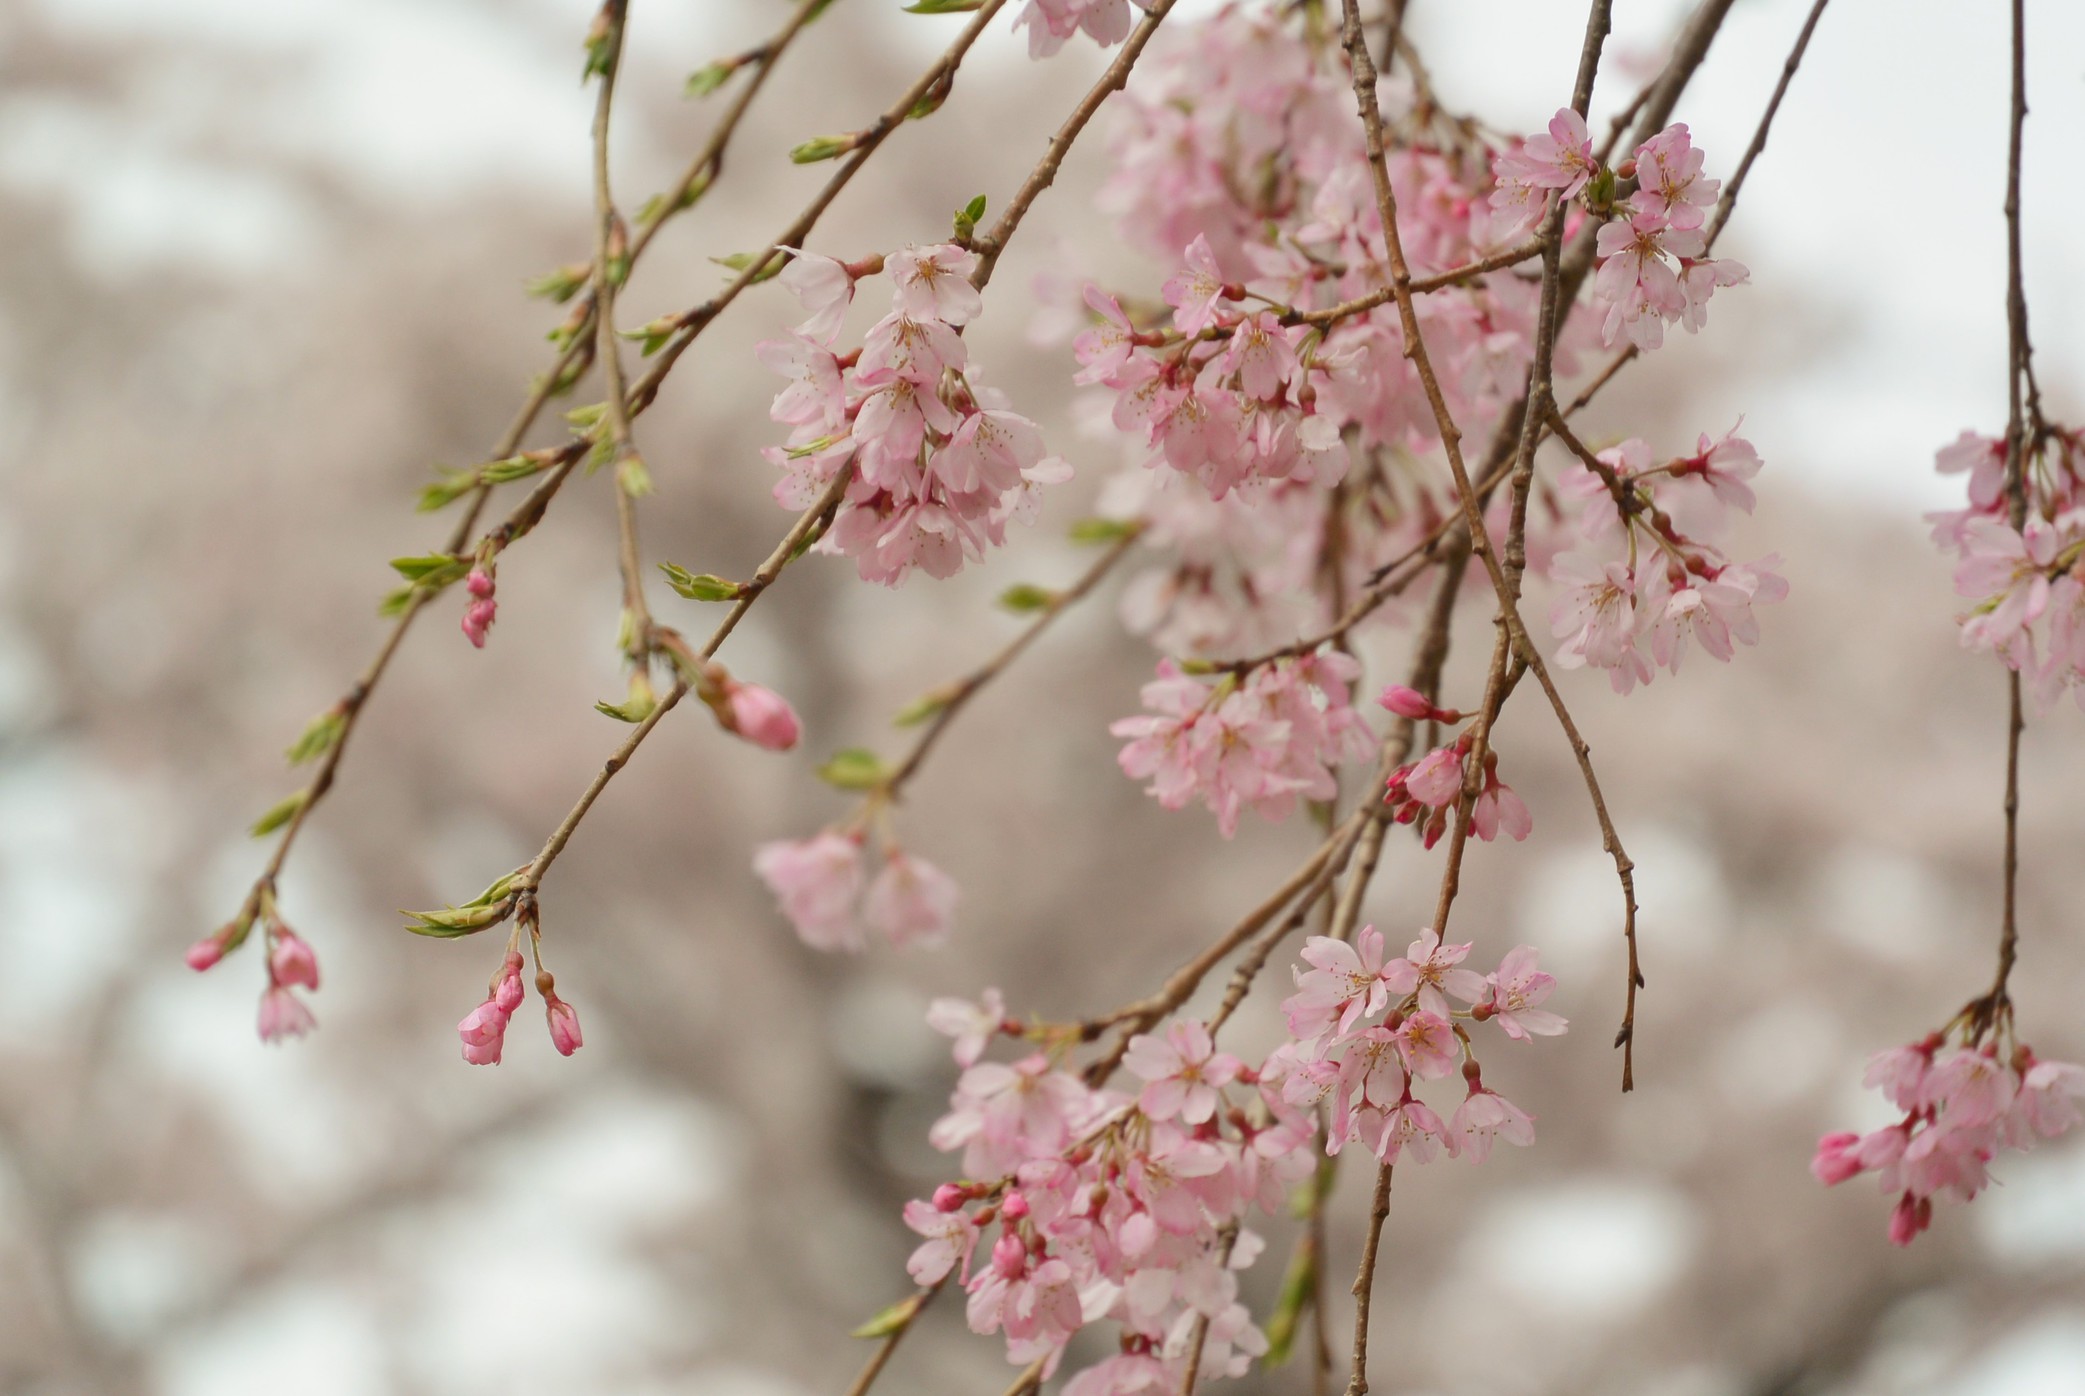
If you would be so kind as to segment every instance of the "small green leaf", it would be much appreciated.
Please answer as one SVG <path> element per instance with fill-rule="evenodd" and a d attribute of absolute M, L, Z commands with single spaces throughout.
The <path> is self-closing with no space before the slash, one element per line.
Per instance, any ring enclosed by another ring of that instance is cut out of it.
<path fill-rule="evenodd" d="M 890 768 L 873 752 L 863 748 L 848 748 L 838 752 L 818 769 L 819 777 L 839 789 L 861 791 L 873 789 L 882 784 L 890 775 Z"/>
<path fill-rule="evenodd" d="M 1016 614 L 1034 613 L 1050 609 L 1055 606 L 1060 598 L 1060 593 L 1032 584 L 1022 583 L 1007 588 L 997 599 L 997 605 Z"/>
<path fill-rule="evenodd" d="M 854 149 L 857 143 L 857 136 L 851 135 L 814 137 L 795 146 L 789 153 L 790 160 L 796 164 L 818 163 L 836 158 Z"/>
<path fill-rule="evenodd" d="M 632 453 L 625 456 L 617 469 L 617 481 L 624 493 L 633 499 L 647 496 L 653 492 L 652 476 L 641 456 Z"/>
<path fill-rule="evenodd" d="M 1139 526 L 1134 520 L 1121 520 L 1098 517 L 1090 517 L 1073 522 L 1069 530 L 1069 536 L 1072 542 L 1083 544 L 1099 544 L 1115 542 L 1132 535 L 1138 531 Z"/>
<path fill-rule="evenodd" d="M 987 205 L 985 195 L 978 195 L 954 214 L 953 227 L 955 239 L 960 243 L 967 243 L 974 234 L 978 224 L 983 218 Z"/>
<path fill-rule="evenodd" d="M 456 470 L 444 469 L 440 480 L 424 487 L 416 507 L 419 512 L 431 512 L 441 509 L 479 485 L 479 473 L 474 470 Z"/>
<path fill-rule="evenodd" d="M 309 795 L 309 790 L 301 790 L 280 801 L 263 814 L 251 827 L 250 832 L 253 837 L 261 838 L 283 827 L 304 807 Z"/>
<path fill-rule="evenodd" d="M 410 933 L 435 938 L 458 938 L 470 935 L 506 919 L 513 909 L 502 902 L 493 904 L 461 907 L 450 907 L 435 911 L 401 913 L 412 918 L 405 927 Z"/>
<path fill-rule="evenodd" d="M 528 281 L 525 285 L 528 295 L 560 303 L 566 302 L 588 283 L 592 268 L 586 263 L 575 263 L 562 266 Z"/>
<path fill-rule="evenodd" d="M 462 577 L 469 569 L 469 560 L 452 554 L 437 553 L 424 555 L 395 558 L 389 564 L 400 576 L 417 585 L 439 587 Z"/>
<path fill-rule="evenodd" d="M 346 723 L 345 714 L 338 708 L 330 708 L 313 718 L 298 738 L 285 752 L 291 766 L 301 765 L 331 751 L 344 734 Z"/>
<path fill-rule="evenodd" d="M 714 263 L 735 272 L 743 272 L 757 264 L 760 268 L 750 284 L 758 284 L 772 278 L 782 270 L 788 259 L 771 248 L 766 252 L 758 254 L 748 253 L 736 253 L 709 259 Z"/>
<path fill-rule="evenodd" d="M 924 1295 L 917 1293 L 884 1309 L 850 1333 L 851 1337 L 862 1339 L 877 1339 L 887 1337 L 908 1327 L 924 1303 Z"/>
<path fill-rule="evenodd" d="M 477 474 L 484 483 L 491 484 L 511 483 L 531 476 L 543 470 L 552 458 L 549 453 L 531 453 L 488 463 L 480 467 Z"/>
<path fill-rule="evenodd" d="M 660 568 L 672 589 L 686 599 L 705 602 L 736 601 L 746 590 L 742 584 L 710 574 L 693 574 L 673 563 L 660 563 Z"/>
<path fill-rule="evenodd" d="M 393 618 L 402 615 L 411 604 L 418 591 L 416 587 L 408 585 L 389 592 L 380 600 L 378 611 L 380 617 Z"/>
<path fill-rule="evenodd" d="M 599 424 L 605 414 L 606 403 L 596 402 L 577 406 L 567 410 L 563 415 L 568 424 L 583 431 L 590 430 Z"/>
<path fill-rule="evenodd" d="M 894 725 L 903 728 L 916 726 L 933 718 L 945 709 L 954 696 L 949 688 L 944 687 L 921 695 L 901 709 L 893 718 Z"/>
<path fill-rule="evenodd" d="M 712 94 L 724 85 L 738 70 L 741 65 L 737 60 L 726 59 L 713 62 L 691 74 L 684 85 L 684 96 L 698 99 Z"/>
<path fill-rule="evenodd" d="M 615 705 L 602 701 L 597 701 L 593 708 L 601 714 L 626 723 L 635 724 L 643 722 L 657 707 L 656 699 L 648 694 L 635 695 L 622 704 Z"/>

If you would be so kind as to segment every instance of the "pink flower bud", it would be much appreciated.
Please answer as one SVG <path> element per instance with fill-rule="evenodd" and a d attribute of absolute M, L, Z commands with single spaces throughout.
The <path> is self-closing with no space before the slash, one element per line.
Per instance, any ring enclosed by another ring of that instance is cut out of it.
<path fill-rule="evenodd" d="M 473 597 L 483 599 L 492 597 L 495 590 L 493 578 L 481 569 L 474 568 L 469 574 L 466 580 L 466 588 Z"/>
<path fill-rule="evenodd" d="M 1017 1191 L 1011 1191 L 1006 1196 L 1002 1204 L 1002 1214 L 1010 1222 L 1018 1221 L 1029 1215 L 1030 1208 L 1024 1196 Z"/>
<path fill-rule="evenodd" d="M 1915 1237 L 1930 1226 L 1932 1211 L 1931 1198 L 1915 1198 L 1908 1190 L 1901 1198 L 1891 1217 L 1888 1235 L 1891 1243 L 1899 1247 L 1908 1246 Z"/>
<path fill-rule="evenodd" d="M 1019 1278 L 1026 1270 L 1027 1248 L 1018 1235 L 1010 1230 L 1003 1232 L 995 1243 L 991 1255 L 991 1267 L 1004 1279 L 1011 1280 Z"/>
<path fill-rule="evenodd" d="M 519 1006 L 525 994 L 522 977 L 523 959 L 519 951 L 509 951 L 504 962 L 492 999 L 502 1014 L 510 1016 Z"/>
<path fill-rule="evenodd" d="M 316 991 L 319 987 L 319 972 L 315 955 L 311 947 L 287 927 L 278 925 L 273 932 L 269 961 L 271 974 L 276 984 L 303 987 Z"/>
<path fill-rule="evenodd" d="M 799 720 L 787 701 L 771 690 L 753 684 L 733 684 L 728 695 L 730 725 L 737 734 L 758 746 L 772 751 L 788 751 L 798 744 L 801 733 Z"/>
<path fill-rule="evenodd" d="M 225 937 L 221 932 L 195 942 L 186 952 L 185 959 L 190 968 L 199 972 L 208 970 L 220 961 L 225 951 Z"/>
<path fill-rule="evenodd" d="M 1413 688 L 1403 685 L 1391 685 L 1384 690 L 1377 700 L 1380 705 L 1395 714 L 1416 721 L 1423 721 L 1430 717 L 1434 711 L 1433 704 Z"/>
<path fill-rule="evenodd" d="M 483 648 L 489 628 L 496 618 L 497 602 L 489 598 L 473 601 L 466 611 L 462 621 L 462 631 L 475 647 Z"/>
<path fill-rule="evenodd" d="M 933 1195 L 932 1202 L 936 1210 L 945 1213 L 951 1213 L 961 1209 L 969 1198 L 969 1190 L 956 1183 L 946 1183 L 938 1186 Z"/>
<path fill-rule="evenodd" d="M 546 1013 L 551 1038 L 556 1049 L 564 1056 L 570 1056 L 584 1044 L 575 1011 L 569 1003 L 551 993 L 546 996 Z"/>
<path fill-rule="evenodd" d="M 505 1035 L 510 1015 L 501 1010 L 496 1002 L 489 999 L 478 1006 L 457 1025 L 465 1061 L 474 1065 L 499 1064 Z"/>
<path fill-rule="evenodd" d="M 1813 1175 L 1826 1185 L 1834 1185 L 1854 1176 L 1863 1170 L 1858 1156 L 1859 1134 L 1842 1132 L 1823 1136 L 1818 1143 L 1817 1150 L 1810 1167 Z"/>

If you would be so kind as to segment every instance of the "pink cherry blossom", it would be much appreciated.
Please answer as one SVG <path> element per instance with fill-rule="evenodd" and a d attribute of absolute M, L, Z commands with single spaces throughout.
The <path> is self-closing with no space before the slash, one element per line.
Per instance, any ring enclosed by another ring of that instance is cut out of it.
<path fill-rule="evenodd" d="M 272 982 L 261 997 L 258 1018 L 259 1036 L 263 1042 L 274 1043 L 304 1036 L 316 1027 L 315 1019 L 310 1010 L 286 985 Z"/>
<path fill-rule="evenodd" d="M 926 1016 L 927 1025 L 937 1032 L 952 1038 L 952 1054 L 958 1066 L 967 1067 L 974 1064 L 1001 1030 L 1006 1021 L 1004 1000 L 997 988 L 986 988 L 976 1004 L 952 997 L 935 998 L 930 1004 Z"/>
<path fill-rule="evenodd" d="M 859 950 L 865 945 L 853 911 L 864 884 L 861 843 L 857 838 L 828 829 L 806 840 L 768 842 L 758 848 L 752 866 L 776 897 L 782 911 L 808 945 L 825 950 Z"/>
<path fill-rule="evenodd" d="M 1480 1164 L 1488 1158 L 1494 1137 L 1523 1148 L 1534 1143 L 1533 1121 L 1529 1115 L 1499 1095 L 1475 1083 L 1451 1120 L 1449 1137 L 1458 1156 Z"/>
<path fill-rule="evenodd" d="M 1475 1004 L 1488 993 L 1487 981 L 1473 971 L 1459 967 L 1472 948 L 1472 944 L 1443 945 L 1440 935 L 1429 927 L 1409 945 L 1406 956 L 1392 960 L 1384 968 L 1384 981 L 1392 992 L 1399 995 L 1417 994 L 1418 1007 L 1439 1018 L 1447 1019 L 1452 1013 L 1446 996 L 1450 993 L 1467 1004 Z"/>
<path fill-rule="evenodd" d="M 1639 186 L 1631 199 L 1631 206 L 1640 212 L 1664 219 L 1673 229 L 1690 230 L 1702 227 L 1707 209 L 1715 204 L 1720 182 L 1702 176 L 1703 154 L 1691 146 L 1690 133 L 1685 123 L 1674 123 L 1635 149 Z"/>
<path fill-rule="evenodd" d="M 1576 111 L 1562 107 L 1549 122 L 1547 132 L 1529 136 L 1521 146 L 1498 156 L 1494 163 L 1502 189 L 1491 197 L 1495 207 L 1502 205 L 1501 197 L 1511 186 L 1558 191 L 1559 198 L 1570 199 L 1581 190 L 1597 168 L 1586 123 Z"/>
<path fill-rule="evenodd" d="M 1162 294 L 1167 304 L 1174 308 L 1174 327 L 1183 335 L 1191 337 L 1199 334 L 1213 322 L 1220 303 L 1226 298 L 1228 283 L 1216 260 L 1207 236 L 1199 236 L 1187 246 L 1184 256 L 1185 269 L 1164 284 Z"/>
<path fill-rule="evenodd" d="M 1358 1019 L 1378 1013 L 1389 1003 L 1392 994 L 1383 957 L 1384 937 L 1371 925 L 1357 931 L 1351 943 L 1317 935 L 1306 940 L 1300 955 L 1312 968 L 1294 974 L 1298 992 L 1281 1004 L 1293 1037 L 1302 1040 L 1318 1036 L 1330 1030 L 1344 1035 Z"/>
<path fill-rule="evenodd" d="M 1185 1124 L 1198 1125 L 1214 1117 L 1222 1102 L 1222 1088 L 1238 1078 L 1242 1064 L 1233 1056 L 1215 1051 L 1208 1029 L 1193 1019 L 1174 1021 L 1163 1036 L 1137 1035 L 1129 1042 L 1123 1065 L 1147 1082 L 1139 1098 L 1139 1106 L 1151 1120 L 1181 1119 Z"/>
<path fill-rule="evenodd" d="M 977 254 L 951 244 L 928 246 L 909 245 L 886 257 L 885 268 L 896 288 L 896 306 L 903 314 L 962 326 L 975 317 L 983 307 L 980 294 L 970 281 L 978 266 Z"/>
<path fill-rule="evenodd" d="M 952 1272 L 957 1272 L 959 1280 L 967 1282 L 969 1263 L 979 1236 L 978 1228 L 964 1212 L 940 1209 L 930 1202 L 915 1200 L 905 1204 L 902 1215 L 906 1225 L 926 1239 L 907 1260 L 907 1270 L 915 1282 L 922 1286 L 934 1286 Z"/>
<path fill-rule="evenodd" d="M 862 902 L 865 922 L 897 948 L 941 943 L 950 931 L 958 889 L 952 878 L 924 859 L 892 849 L 880 873 L 869 886 Z"/>
<path fill-rule="evenodd" d="M 1438 1079 L 1453 1071 L 1459 1047 L 1452 1025 L 1446 1017 L 1421 1009 L 1406 1017 L 1394 1032 L 1398 1048 L 1411 1075 L 1421 1079 Z"/>
<path fill-rule="evenodd" d="M 1495 972 L 1488 977 L 1490 995 L 1486 1002 L 1491 1016 L 1511 1038 L 1525 1041 L 1532 1035 L 1551 1036 L 1563 1034 L 1567 1029 L 1567 1020 L 1557 1014 L 1535 1007 L 1550 996 L 1556 984 L 1554 977 L 1536 968 L 1538 951 L 1524 946 L 1509 952 Z"/>
<path fill-rule="evenodd" d="M 796 296 L 810 318 L 796 329 L 796 333 L 822 344 L 833 343 L 855 291 L 855 279 L 846 266 L 833 258 L 791 249 L 794 255 L 776 278 Z"/>

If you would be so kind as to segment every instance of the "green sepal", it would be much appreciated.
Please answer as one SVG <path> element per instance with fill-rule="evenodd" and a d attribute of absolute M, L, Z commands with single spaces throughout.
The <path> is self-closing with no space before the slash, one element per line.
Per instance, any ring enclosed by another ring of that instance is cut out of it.
<path fill-rule="evenodd" d="M 662 563 L 658 566 L 665 575 L 671 589 L 686 599 L 703 602 L 718 602 L 735 601 L 745 593 L 745 587 L 740 583 L 709 574 L 693 574 L 673 563 Z"/>

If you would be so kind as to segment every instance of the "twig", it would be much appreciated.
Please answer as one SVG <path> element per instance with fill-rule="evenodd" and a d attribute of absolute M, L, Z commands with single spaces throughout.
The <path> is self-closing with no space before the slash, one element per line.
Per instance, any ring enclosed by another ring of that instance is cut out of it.
<path fill-rule="evenodd" d="M 972 241 L 981 261 L 971 281 L 981 291 L 989 282 L 1002 252 L 1035 200 L 1052 184 L 1067 153 L 1108 97 L 1125 86 L 1130 72 L 1156 30 L 1170 12 L 1177 0 L 1153 0 L 1110 64 L 1061 125 L 1042 155 L 990 231 Z"/>
<path fill-rule="evenodd" d="M 614 312 L 617 288 L 627 269 L 626 237 L 612 196 L 609 145 L 612 106 L 627 19 L 627 0 L 609 0 L 603 11 L 609 29 L 602 42 L 605 52 L 592 128 L 592 162 L 596 231 L 593 277 L 596 355 L 604 380 L 604 414 L 601 428 L 607 432 L 617 508 L 619 569 L 622 577 L 626 660 L 641 674 L 648 667 L 652 649 L 652 623 L 645 597 L 636 527 L 635 500 L 643 466 L 636 460 Z"/>
<path fill-rule="evenodd" d="M 1384 1162 L 1379 1165 L 1359 1270 L 1352 1290 L 1357 1306 L 1352 1352 L 1352 1372 L 1346 1396 L 1363 1396 L 1370 1389 L 1366 1375 L 1370 1316 L 1372 1304 L 1373 1282 L 1382 1230 L 1387 1214 L 1392 1183 L 1393 1163 Z"/>
<path fill-rule="evenodd" d="M 2011 0 L 2011 100 L 2005 214 L 2007 228 L 2008 416 L 2005 469 L 2009 516 L 2016 531 L 2024 525 L 2028 512 L 2026 471 L 2030 440 L 2028 391 L 2032 369 L 2023 273 L 2020 190 L 2024 125 L 2028 109 L 2025 92 L 2024 0 Z M 2010 1016 L 2008 981 L 2017 957 L 2018 933 L 2017 917 L 2019 766 L 2024 720 L 2020 671 L 2015 667 L 2008 672 L 2008 713 L 2001 933 L 1996 974 L 1990 991 L 1970 1007 L 1972 1042 Z"/>

